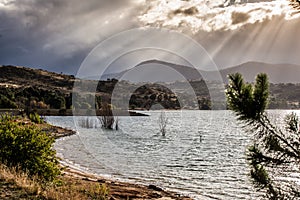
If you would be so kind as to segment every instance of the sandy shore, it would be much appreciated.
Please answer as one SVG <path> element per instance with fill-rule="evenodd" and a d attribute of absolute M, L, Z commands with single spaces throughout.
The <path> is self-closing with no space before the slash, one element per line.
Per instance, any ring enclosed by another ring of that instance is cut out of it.
<path fill-rule="evenodd" d="M 64 175 L 73 179 L 79 179 L 83 181 L 105 184 L 109 189 L 109 199 L 113 200 L 130 199 L 134 199 L 139 200 L 143 199 L 160 200 L 191 200 L 191 198 L 179 194 L 174 192 L 166 191 L 154 185 L 149 185 L 147 186 L 136 184 L 125 182 L 111 180 L 103 177 L 97 176 L 90 174 L 65 166 L 65 170 L 63 172 Z"/>

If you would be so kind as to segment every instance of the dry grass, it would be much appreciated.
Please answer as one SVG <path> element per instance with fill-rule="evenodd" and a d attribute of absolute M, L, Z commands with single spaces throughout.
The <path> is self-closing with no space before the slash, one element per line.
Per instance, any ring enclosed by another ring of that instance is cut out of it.
<path fill-rule="evenodd" d="M 46 186 L 41 184 L 34 178 L 29 178 L 27 174 L 23 172 L 19 172 L 16 168 L 9 168 L 2 164 L 0 164 L 0 199 L 22 199 L 19 197 L 23 197 L 26 199 L 36 199 L 55 200 L 59 200 L 63 199 L 68 200 L 83 200 L 87 199 L 104 200 L 108 199 L 109 190 L 105 184 L 100 184 L 96 182 L 86 181 L 80 179 L 76 179 L 69 177 L 61 177 L 56 183 L 50 184 Z M 2 193 L 10 193 L 8 195 Z M 9 185 L 9 187 L 6 186 Z"/>
<path fill-rule="evenodd" d="M 43 196 L 47 199 L 51 200 L 68 199 L 73 200 L 89 199 L 100 200 L 104 200 L 108 199 L 109 190 L 106 186 L 105 184 L 100 184 L 96 182 L 84 181 L 83 180 L 66 177 L 63 178 L 63 182 L 61 185 L 57 186 L 51 186 L 46 189 L 43 193 Z"/>
<path fill-rule="evenodd" d="M 24 172 L 18 172 L 17 168 L 9 168 L 2 164 L 0 164 L 0 180 L 5 182 L 10 183 L 14 185 L 18 188 L 23 190 L 26 194 L 31 195 L 39 195 L 41 191 L 41 189 L 40 185 L 36 180 L 36 178 L 29 178 L 27 174 Z"/>

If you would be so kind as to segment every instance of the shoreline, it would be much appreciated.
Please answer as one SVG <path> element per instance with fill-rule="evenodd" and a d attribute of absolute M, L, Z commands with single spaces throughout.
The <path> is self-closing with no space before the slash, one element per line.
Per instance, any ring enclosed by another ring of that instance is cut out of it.
<path fill-rule="evenodd" d="M 78 179 L 82 181 L 105 184 L 109 189 L 109 199 L 115 200 L 128 199 L 146 199 L 169 200 L 192 200 L 192 198 L 172 191 L 165 190 L 161 188 L 154 185 L 146 185 L 135 183 L 128 182 L 124 181 L 115 180 L 101 176 L 86 172 L 82 171 L 71 166 L 66 164 L 61 164 L 65 168 L 62 175 L 72 179 Z"/>
<path fill-rule="evenodd" d="M 68 164 L 69 163 L 62 158 L 59 158 L 64 162 L 59 162 L 63 169 L 62 171 L 62 175 L 75 181 L 77 180 L 84 181 L 97 184 L 101 183 L 106 185 L 109 189 L 109 199 L 113 200 L 130 199 L 146 199 L 169 200 L 192 200 L 192 198 L 176 192 L 165 190 L 155 185 L 146 185 L 124 181 L 115 180 L 100 175 L 96 175 L 91 173 L 85 172 L 83 170 L 77 169 Z M 47 129 L 41 129 L 53 136 L 55 140 L 58 139 L 76 134 L 76 131 L 61 127 L 52 125 L 46 122 Z"/>

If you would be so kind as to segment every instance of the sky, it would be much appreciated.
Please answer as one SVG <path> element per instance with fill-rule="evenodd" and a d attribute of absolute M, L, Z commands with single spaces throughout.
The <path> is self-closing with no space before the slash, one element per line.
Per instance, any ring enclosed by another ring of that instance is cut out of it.
<path fill-rule="evenodd" d="M 193 39 L 201 45 L 208 53 L 219 68 L 224 68 L 250 61 L 260 61 L 270 63 L 285 63 L 300 64 L 300 42 L 299 38 L 300 28 L 300 22 L 299 13 L 289 5 L 289 1 L 283 0 L 183 0 L 89 0 L 85 1 L 73 0 L 0 0 L 0 65 L 14 65 L 45 69 L 51 71 L 75 74 L 86 58 L 94 48 L 102 42 L 115 35 L 134 28 L 141 28 L 152 27 L 169 29 L 183 34 Z M 166 56 L 159 56 L 152 54 L 145 58 L 160 59 L 172 62 L 177 62 Z M 151 35 L 142 38 L 151 44 Z M 184 48 L 184 44 L 174 40 L 174 44 Z M 164 44 L 165 39 L 160 37 L 159 43 Z M 126 59 L 133 59 L 138 56 L 130 56 Z M 125 59 L 114 63 L 125 63 Z M 141 58 L 135 62 L 140 62 Z"/>

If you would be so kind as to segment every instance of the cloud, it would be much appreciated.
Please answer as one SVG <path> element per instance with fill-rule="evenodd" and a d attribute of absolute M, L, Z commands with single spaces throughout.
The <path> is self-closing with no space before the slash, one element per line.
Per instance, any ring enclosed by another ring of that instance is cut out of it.
<path fill-rule="evenodd" d="M 211 1 L 201 0 L 191 0 L 187 1 L 175 0 L 171 1 L 165 0 L 148 0 L 149 5 L 143 14 L 139 16 L 139 20 L 146 26 L 163 27 L 177 30 L 189 35 L 201 44 L 208 52 L 220 68 L 230 67 L 244 62 L 253 61 L 259 61 L 271 63 L 289 63 L 300 64 L 300 57 L 297 55 L 300 50 L 300 44 L 297 33 L 300 33 L 300 22 L 299 13 L 291 7 L 288 0 L 230 0 L 226 1 L 220 0 Z M 186 15 L 185 10 L 191 11 Z"/>
<path fill-rule="evenodd" d="M 135 17 L 131 17 L 137 13 L 138 5 L 131 0 L 91 0 L 87 1 L 73 0 L 49 0 L 45 1 L 35 0 L 28 0 L 16 1 L 2 0 L 0 3 L 0 63 L 3 64 L 17 64 L 33 66 L 36 65 L 41 65 L 45 66 L 54 64 L 56 59 L 58 66 L 61 59 L 68 60 L 73 64 L 72 60 L 80 53 L 86 54 L 99 42 L 113 34 L 118 32 L 136 26 Z M 77 67 L 81 63 L 77 63 Z"/>
<path fill-rule="evenodd" d="M 232 12 L 231 16 L 232 24 L 235 25 L 241 23 L 245 23 L 250 17 L 251 16 L 247 13 L 237 12 Z"/>
<path fill-rule="evenodd" d="M 223 0 L 208 1 L 204 0 L 188 0 L 190 1 L 175 0 L 171 1 L 167 0 L 148 0 L 149 7 L 139 18 L 141 22 L 148 26 L 153 26 L 173 28 L 188 27 L 194 34 L 203 30 L 208 32 L 222 30 L 233 30 L 238 29 L 248 24 L 253 24 L 257 22 L 262 22 L 276 16 L 283 16 L 287 19 L 299 18 L 299 13 L 295 12 L 290 5 L 290 1 L 276 0 L 229 0 L 224 2 Z"/>
<path fill-rule="evenodd" d="M 229 66 L 233 66 L 239 64 L 250 61 L 258 61 L 278 64 L 285 63 L 300 64 L 300 59 L 299 55 L 300 49 L 300 41 L 298 38 L 300 31 L 300 19 L 287 20 L 282 16 L 278 16 L 261 22 L 257 22 L 253 24 L 248 24 L 239 29 L 231 30 L 222 30 L 211 32 L 199 31 L 194 37 L 209 53 L 220 68 L 224 68 Z"/>
<path fill-rule="evenodd" d="M 87 1 L 73 0 L 49 0 L 45 1 L 35 0 L 0 0 L 0 64 L 12 64 L 47 69 L 51 71 L 70 73 L 75 73 L 83 60 L 98 43 L 113 35 L 122 31 L 137 27 L 164 27 L 187 33 L 201 44 L 215 60 L 219 66 L 225 67 L 253 60 L 278 63 L 300 63 L 300 59 L 297 54 L 300 50 L 300 45 L 297 37 L 300 32 L 300 25 L 298 15 L 293 13 L 287 1 L 279 0 L 270 0 L 260 1 L 256 0 L 240 1 L 229 0 L 224 6 L 224 0 L 207 1 L 203 0 L 191 0 L 187 1 L 179 0 L 91 0 Z M 145 39 L 151 45 L 151 35 Z M 184 45 L 174 41 L 175 45 Z M 161 37 L 161 43 L 166 42 Z"/>

